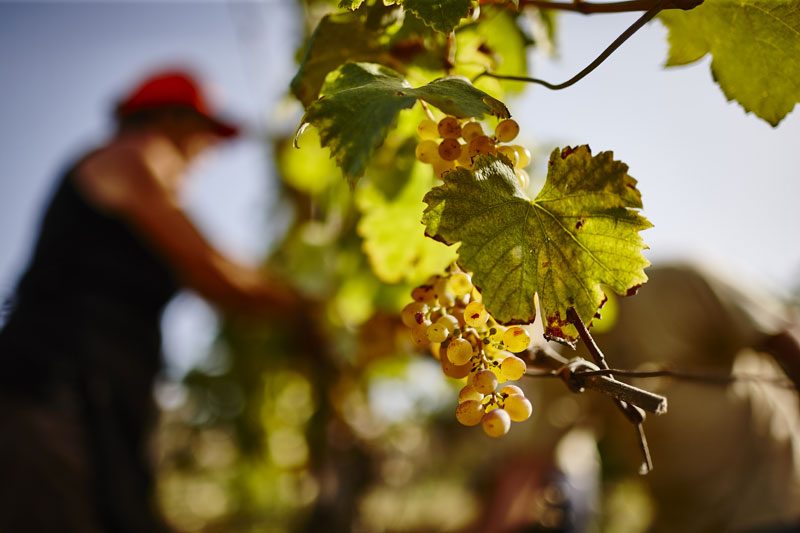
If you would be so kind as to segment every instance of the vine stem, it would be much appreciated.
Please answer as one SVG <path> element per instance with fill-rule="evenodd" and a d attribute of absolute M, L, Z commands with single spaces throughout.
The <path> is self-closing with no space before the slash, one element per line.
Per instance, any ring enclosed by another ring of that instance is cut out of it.
<path fill-rule="evenodd" d="M 473 82 L 484 76 L 505 80 L 526 82 L 541 85 L 552 90 L 560 90 L 570 87 L 588 75 L 601 64 L 626 41 L 660 12 L 665 9 L 677 9 L 688 10 L 700 5 L 705 0 L 634 0 L 604 4 L 587 3 L 577 0 L 567 3 L 552 2 L 536 0 L 520 0 L 520 6 L 531 5 L 542 8 L 568 10 L 586 14 L 595 13 L 616 13 L 630 11 L 640 11 L 646 9 L 645 13 L 641 16 L 620 35 L 587 66 L 571 78 L 561 83 L 556 84 L 537 78 L 522 76 L 496 74 L 487 70 L 473 78 Z"/>
<path fill-rule="evenodd" d="M 638 442 L 642 458 L 642 463 L 640 467 L 640 474 L 646 474 L 652 471 L 653 465 L 651 456 L 644 431 L 643 424 L 645 417 L 644 413 L 641 409 L 634 405 L 615 397 L 614 402 L 620 410 L 628 419 L 633 424 L 637 434 Z M 611 371 L 602 352 L 593 339 L 586 326 L 581 319 L 574 307 L 569 307 L 566 313 L 567 320 L 577 329 L 580 338 L 586 345 L 589 352 L 601 370 Z M 613 379 L 613 375 L 609 374 L 608 377 Z"/>

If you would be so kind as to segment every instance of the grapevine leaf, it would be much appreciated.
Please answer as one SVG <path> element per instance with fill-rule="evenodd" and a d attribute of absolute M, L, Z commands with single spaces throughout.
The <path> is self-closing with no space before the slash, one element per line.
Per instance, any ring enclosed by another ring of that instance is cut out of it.
<path fill-rule="evenodd" d="M 340 0 L 338 7 L 342 9 L 347 9 L 353 11 L 360 7 L 364 0 Z"/>
<path fill-rule="evenodd" d="M 737 100 L 746 111 L 754 113 L 775 127 L 800 101 L 800 4 L 795 0 L 706 0 L 703 4 L 689 11 L 672 10 L 663 12 L 660 17 L 669 30 L 670 51 L 667 66 L 683 65 L 696 61 L 708 53 L 712 55 L 711 71 L 728 100 Z"/>
<path fill-rule="evenodd" d="M 363 61 L 390 62 L 387 52 L 379 41 L 380 33 L 367 28 L 361 19 L 352 13 L 343 13 L 325 16 L 320 22 L 311 36 L 299 69 L 291 82 L 291 91 L 306 107 L 316 99 L 327 75 L 344 63 L 350 61 Z"/>
<path fill-rule="evenodd" d="M 437 31 L 444 33 L 451 33 L 459 23 L 462 18 L 468 16 L 471 5 L 471 0 L 404 0 L 403 5 L 407 10 L 413 13 L 421 19 L 428 25 Z"/>
<path fill-rule="evenodd" d="M 505 161 L 490 157 L 479 158 L 473 172 L 461 168 L 444 175 L 444 184 L 431 190 L 424 199 L 428 206 L 423 216 L 427 235 L 448 244 L 461 243 L 458 264 L 473 274 L 473 282 L 480 288 L 485 306 L 500 323 L 531 323 L 535 317 L 534 295 L 538 294 L 540 311 L 544 316 L 545 336 L 572 344 L 578 332 L 566 320 L 566 310 L 572 306 L 588 324 L 604 301 L 603 284 L 622 296 L 633 292 L 648 279 L 643 270 L 649 263 L 641 253 L 645 246 L 638 232 L 652 226 L 637 210 L 642 206 L 639 191 L 625 164 L 614 160 L 612 152 L 603 152 L 593 158 L 587 145 L 552 152 L 546 183 L 535 199 L 531 201 L 519 187 L 513 170 Z"/>
<path fill-rule="evenodd" d="M 397 170 L 410 174 L 403 189 L 390 201 L 371 183 L 359 188 L 356 197 L 357 204 L 362 215 L 356 231 L 363 239 L 363 249 L 376 276 L 385 283 L 395 283 L 406 281 L 417 284 L 422 282 L 431 275 L 442 271 L 455 260 L 456 253 L 454 249 L 426 237 L 419 221 L 424 208 L 422 198 L 432 185 L 432 173 L 429 167 L 415 161 L 412 156 L 401 161 L 403 168 Z"/>
<path fill-rule="evenodd" d="M 459 117 L 479 117 L 485 114 L 492 114 L 504 118 L 509 116 L 507 108 L 499 101 L 472 86 L 466 79 L 452 77 L 438 79 L 420 88 L 412 88 L 398 73 L 380 65 L 365 63 L 346 63 L 330 78 L 323 89 L 324 96 L 311 104 L 308 108 L 302 122 L 314 124 L 318 128 L 322 145 L 328 147 L 347 178 L 353 183 L 362 175 L 371 155 L 382 143 L 401 110 L 411 108 L 419 98 L 424 100 L 452 115 Z"/>

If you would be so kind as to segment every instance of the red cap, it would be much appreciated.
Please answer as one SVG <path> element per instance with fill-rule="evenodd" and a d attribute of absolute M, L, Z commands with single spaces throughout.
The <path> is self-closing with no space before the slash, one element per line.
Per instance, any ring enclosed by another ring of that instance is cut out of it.
<path fill-rule="evenodd" d="M 197 81 L 187 73 L 179 71 L 166 71 L 154 75 L 146 79 L 125 98 L 121 101 L 117 108 L 117 112 L 120 117 L 125 117 L 142 110 L 173 106 L 186 107 L 195 111 L 210 121 L 213 131 L 222 137 L 233 137 L 239 133 L 239 128 L 212 115 L 208 108 L 207 101 Z"/>

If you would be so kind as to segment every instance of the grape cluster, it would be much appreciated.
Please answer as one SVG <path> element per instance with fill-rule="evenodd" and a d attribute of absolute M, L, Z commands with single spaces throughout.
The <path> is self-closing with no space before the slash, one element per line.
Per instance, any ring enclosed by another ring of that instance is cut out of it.
<path fill-rule="evenodd" d="M 519 124 L 512 119 L 504 119 L 497 123 L 492 136 L 485 134 L 481 123 L 473 120 L 462 122 L 451 116 L 447 116 L 436 122 L 430 119 L 422 119 L 417 128 L 418 135 L 421 139 L 416 148 L 416 157 L 420 162 L 432 165 L 436 176 L 440 178 L 447 172 L 457 167 L 472 168 L 474 158 L 479 155 L 502 155 L 510 161 L 513 167 L 521 188 L 526 189 L 531 181 L 525 169 L 531 162 L 531 152 L 521 145 L 503 144 L 514 140 L 519 132 Z"/>
<path fill-rule="evenodd" d="M 497 323 L 482 304 L 480 294 L 472 284 L 470 275 L 452 266 L 447 275 L 433 277 L 425 284 L 413 289 L 411 296 L 414 301 L 405 306 L 401 314 L 402 322 L 410 328 L 412 341 L 417 347 L 427 347 L 439 361 L 444 375 L 458 379 L 468 378 L 459 394 L 455 417 L 462 424 L 468 426 L 482 425 L 484 432 L 491 437 L 500 437 L 508 432 L 512 421 L 520 422 L 529 418 L 532 412 L 532 405 L 518 386 L 506 385 L 498 389 L 499 384 L 520 379 L 526 371 L 526 361 L 513 354 L 525 351 L 531 340 L 526 330 L 518 326 L 505 327 Z"/>

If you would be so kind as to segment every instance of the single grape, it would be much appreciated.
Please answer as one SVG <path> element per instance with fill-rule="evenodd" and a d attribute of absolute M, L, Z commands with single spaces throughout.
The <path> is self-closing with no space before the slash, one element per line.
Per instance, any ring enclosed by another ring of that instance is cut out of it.
<path fill-rule="evenodd" d="M 438 360 L 440 359 L 440 355 L 441 345 L 440 343 L 431 343 L 429 346 L 429 350 L 431 354 L 434 358 Z"/>
<path fill-rule="evenodd" d="M 460 157 L 457 159 L 456 163 L 461 166 L 467 168 L 471 168 L 472 162 L 472 158 L 469 154 L 468 146 L 466 149 L 462 149 Z"/>
<path fill-rule="evenodd" d="M 419 302 L 431 306 L 436 304 L 436 296 L 432 285 L 422 285 L 413 289 L 411 293 L 411 297 L 415 302 Z"/>
<path fill-rule="evenodd" d="M 530 343 L 530 337 L 525 329 L 518 326 L 511 326 L 503 333 L 503 341 L 507 349 L 512 352 L 517 353 L 521 352 L 527 349 Z"/>
<path fill-rule="evenodd" d="M 527 167 L 531 162 L 531 152 L 526 148 L 520 145 L 513 145 L 512 147 L 516 150 L 519 158 L 518 167 L 523 168 Z"/>
<path fill-rule="evenodd" d="M 474 121 L 470 121 L 463 125 L 461 131 L 461 135 L 463 139 L 467 142 L 469 142 L 476 137 L 484 135 L 484 133 L 480 123 Z"/>
<path fill-rule="evenodd" d="M 457 119 L 454 117 L 447 116 L 440 120 L 438 124 L 438 132 L 440 137 L 445 138 L 452 138 L 456 139 L 461 136 L 461 127 Z"/>
<path fill-rule="evenodd" d="M 451 290 L 458 297 L 463 297 L 470 293 L 472 289 L 472 285 L 470 277 L 468 274 L 461 272 L 457 272 L 450 276 L 448 283 Z"/>
<path fill-rule="evenodd" d="M 450 289 L 448 285 L 448 278 L 439 278 L 434 285 L 434 290 L 438 302 L 441 306 L 448 307 L 452 307 L 455 303 L 455 294 Z"/>
<path fill-rule="evenodd" d="M 447 327 L 437 322 L 427 327 L 427 336 L 430 341 L 436 343 L 440 343 L 445 341 L 448 337 L 450 332 L 449 332 Z"/>
<path fill-rule="evenodd" d="M 419 324 L 411 327 L 411 336 L 413 344 L 418 347 L 424 347 L 429 344 L 429 340 L 427 334 L 428 325 L 424 324 Z"/>
<path fill-rule="evenodd" d="M 480 327 L 484 326 L 488 319 L 488 314 L 485 308 L 481 302 L 473 301 L 466 306 L 464 313 L 464 319 L 467 325 L 475 327 Z"/>
<path fill-rule="evenodd" d="M 519 162 L 519 153 L 511 146 L 505 145 L 497 148 L 498 152 L 508 158 L 512 165 L 516 167 Z"/>
<path fill-rule="evenodd" d="M 438 153 L 441 159 L 447 161 L 455 161 L 460 157 L 462 150 L 462 146 L 458 140 L 454 138 L 445 138 L 438 146 Z"/>
<path fill-rule="evenodd" d="M 417 132 L 418 136 L 422 139 L 436 139 L 439 137 L 438 130 L 438 126 L 436 122 L 432 120 L 428 119 L 424 119 L 417 125 Z"/>
<path fill-rule="evenodd" d="M 513 395 L 505 399 L 504 404 L 504 408 L 508 413 L 512 421 L 519 422 L 527 420 L 532 415 L 532 404 L 528 399 L 520 395 Z"/>
<path fill-rule="evenodd" d="M 514 171 L 518 181 L 519 185 L 522 190 L 526 190 L 530 183 L 530 178 L 528 173 L 524 169 L 520 168 L 515 168 Z"/>
<path fill-rule="evenodd" d="M 427 139 L 429 140 L 422 140 L 417 146 L 415 150 L 416 159 L 425 164 L 433 164 L 440 160 L 438 153 L 438 144 L 433 140 Z"/>
<path fill-rule="evenodd" d="M 455 332 L 455 330 L 459 329 L 460 325 L 458 320 L 455 316 L 446 314 L 439 318 L 436 322 L 436 324 L 439 324 L 447 329 L 451 334 Z"/>
<path fill-rule="evenodd" d="M 475 400 L 479 401 L 483 399 L 483 394 L 479 393 L 472 385 L 466 385 L 460 390 L 458 398 L 459 403 L 469 400 Z"/>
<path fill-rule="evenodd" d="M 462 338 L 452 338 L 446 349 L 449 361 L 455 365 L 463 365 L 467 363 L 471 360 L 473 353 L 473 348 L 469 341 Z"/>
<path fill-rule="evenodd" d="M 520 130 L 518 123 L 512 119 L 505 119 L 498 123 L 495 129 L 495 136 L 499 142 L 509 142 L 516 138 Z"/>
<path fill-rule="evenodd" d="M 480 401 L 476 400 L 468 400 L 458 404 L 456 408 L 456 418 L 461 425 L 470 426 L 474 426 L 480 424 L 485 415 L 484 414 L 484 408 Z"/>
<path fill-rule="evenodd" d="M 452 161 L 446 161 L 439 158 L 433 165 L 434 174 L 437 178 L 442 179 L 446 173 L 454 169 L 456 164 Z"/>
<path fill-rule="evenodd" d="M 474 157 L 478 155 L 487 155 L 492 153 L 495 149 L 495 143 L 491 138 L 485 135 L 481 135 L 471 140 L 468 145 L 468 153 L 470 157 Z"/>
<path fill-rule="evenodd" d="M 524 396 L 524 393 L 520 387 L 513 385 L 504 385 L 499 391 L 500 395 L 513 396 Z"/>
<path fill-rule="evenodd" d="M 503 408 L 498 408 L 490 411 L 483 415 L 481 422 L 484 432 L 489 436 L 494 438 L 501 437 L 509 432 L 511 424 L 511 419 L 508 413 Z"/>
<path fill-rule="evenodd" d="M 405 306 L 401 312 L 401 319 L 404 325 L 408 327 L 412 327 L 423 323 L 425 319 L 425 316 L 428 311 L 428 307 L 423 303 L 414 301 Z"/>
<path fill-rule="evenodd" d="M 495 391 L 498 382 L 497 377 L 491 370 L 480 370 L 474 374 L 472 381 L 472 385 L 476 390 L 482 394 L 489 394 Z"/>
<path fill-rule="evenodd" d="M 497 325 L 489 328 L 489 338 L 492 342 L 497 343 L 501 342 L 506 329 L 504 326 Z"/>
<path fill-rule="evenodd" d="M 520 379 L 524 375 L 527 368 L 525 362 L 517 356 L 512 356 L 504 359 L 501 363 L 500 368 L 502 373 L 508 380 L 513 381 Z"/>
<path fill-rule="evenodd" d="M 472 366 L 470 361 L 462 365 L 455 365 L 449 360 L 448 351 L 449 346 L 443 344 L 439 359 L 442 370 L 445 375 L 452 378 L 459 379 L 469 376 Z"/>

